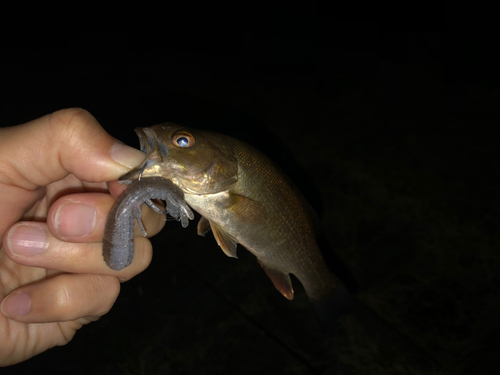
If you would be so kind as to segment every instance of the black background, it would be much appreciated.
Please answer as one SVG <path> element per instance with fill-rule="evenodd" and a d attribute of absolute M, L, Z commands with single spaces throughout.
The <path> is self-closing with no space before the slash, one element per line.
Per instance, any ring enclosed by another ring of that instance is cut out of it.
<path fill-rule="evenodd" d="M 177 222 L 168 222 L 162 233 L 153 239 L 154 259 L 149 269 L 124 285 L 113 310 L 99 321 L 82 328 L 68 346 L 55 348 L 21 364 L 0 370 L 2 374 L 49 372 L 53 374 L 308 374 L 497 374 L 499 293 L 498 220 L 498 163 L 499 77 L 494 58 L 497 46 L 494 30 L 484 21 L 480 27 L 460 22 L 434 3 L 395 18 L 374 16 L 363 20 L 341 20 L 317 7 L 271 9 L 228 19 L 207 18 L 177 21 L 171 17 L 153 31 L 99 32 L 88 26 L 50 32 L 39 30 L 19 39 L 4 35 L 0 126 L 17 125 L 59 109 L 74 106 L 87 108 L 113 136 L 138 147 L 133 128 L 169 121 L 223 132 L 248 141 L 266 153 L 286 171 L 318 212 L 325 232 L 320 244 L 329 265 L 354 293 L 358 309 L 355 315 L 342 317 L 336 337 L 323 336 L 301 287 L 295 279 L 296 299 L 289 303 L 273 287 L 251 255 L 239 248 L 239 260 L 225 258 L 213 239 L 197 237 L 194 224 L 183 230 Z"/>

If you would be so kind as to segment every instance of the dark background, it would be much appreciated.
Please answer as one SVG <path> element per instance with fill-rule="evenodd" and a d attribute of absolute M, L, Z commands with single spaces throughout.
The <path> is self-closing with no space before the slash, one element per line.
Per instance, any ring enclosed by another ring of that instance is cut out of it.
<path fill-rule="evenodd" d="M 182 22 L 170 19 L 152 32 L 96 32 L 89 26 L 51 32 L 37 30 L 25 38 L 4 38 L 1 51 L 4 57 L 0 75 L 3 98 L 0 109 L 0 126 L 16 125 L 65 107 L 78 106 L 89 110 L 111 134 L 129 144 L 139 146 L 132 128 L 170 121 L 227 133 L 248 141 L 266 153 L 287 172 L 318 212 L 325 233 L 320 242 L 328 264 L 353 292 L 358 312 L 341 318 L 336 337 L 324 337 L 313 316 L 303 290 L 295 279 L 296 298 L 290 303 L 276 291 L 251 254 L 240 248 L 238 261 L 224 256 L 209 233 L 206 238 L 197 237 L 194 222 L 186 230 L 173 221 L 154 239 L 154 261 L 145 272 L 124 285 L 113 310 L 99 321 L 82 328 L 71 343 L 51 350 L 21 364 L 0 370 L 2 374 L 52 373 L 60 374 L 498 374 L 499 325 L 498 172 L 499 75 L 493 58 L 498 47 L 493 29 L 486 21 L 479 27 L 455 21 L 436 4 L 421 7 L 398 23 L 373 16 L 372 20 L 339 20 L 314 7 L 277 9 L 227 23 L 218 20 Z"/>

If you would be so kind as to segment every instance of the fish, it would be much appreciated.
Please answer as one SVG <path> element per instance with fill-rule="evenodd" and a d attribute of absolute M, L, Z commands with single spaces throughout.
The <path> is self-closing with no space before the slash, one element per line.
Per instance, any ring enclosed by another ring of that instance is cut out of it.
<path fill-rule="evenodd" d="M 163 123 L 152 127 L 136 128 L 141 150 L 146 153 L 147 158 L 143 164 L 121 177 L 121 181 L 142 180 L 159 177 L 172 183 L 166 187 L 170 192 L 175 191 L 174 186 L 182 191 L 183 196 L 178 192 L 172 194 L 201 215 L 197 228 L 198 235 L 204 236 L 211 230 L 219 246 L 227 256 L 237 258 L 237 244 L 241 245 L 253 254 L 278 291 L 289 300 L 294 299 L 294 291 L 290 274 L 294 275 L 301 283 L 310 301 L 316 316 L 326 333 L 333 335 L 336 330 L 338 317 L 354 311 L 352 297 L 344 285 L 329 269 L 324 261 L 317 243 L 313 210 L 288 177 L 267 157 L 251 145 L 226 135 L 203 130 L 198 130 L 172 123 Z"/>

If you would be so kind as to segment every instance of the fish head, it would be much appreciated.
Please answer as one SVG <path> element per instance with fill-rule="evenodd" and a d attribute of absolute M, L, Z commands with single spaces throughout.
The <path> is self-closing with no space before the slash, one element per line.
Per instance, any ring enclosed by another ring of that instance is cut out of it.
<path fill-rule="evenodd" d="M 146 152 L 147 160 L 139 167 L 122 176 L 119 180 L 132 180 L 147 177 L 159 177 L 170 179 L 186 193 L 193 194 L 210 194 L 228 190 L 238 182 L 238 165 L 232 151 L 228 145 L 224 144 L 223 140 L 217 138 L 219 135 L 190 128 L 171 123 L 167 123 L 148 127 L 135 129 L 139 138 L 141 151 Z"/>

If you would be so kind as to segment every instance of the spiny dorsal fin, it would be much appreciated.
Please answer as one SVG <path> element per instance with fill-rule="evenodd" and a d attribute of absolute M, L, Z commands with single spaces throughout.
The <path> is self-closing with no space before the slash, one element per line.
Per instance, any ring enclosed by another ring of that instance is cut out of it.
<path fill-rule="evenodd" d="M 202 216 L 197 226 L 197 234 L 204 237 L 206 234 L 210 229 L 210 224 L 209 220 Z"/>
<path fill-rule="evenodd" d="M 215 223 L 211 221 L 209 221 L 211 229 L 218 244 L 227 256 L 237 258 L 237 250 L 236 252 L 237 244 L 237 240 L 223 229 L 222 227 Z M 204 226 L 204 224 L 201 225 Z"/>
<path fill-rule="evenodd" d="M 267 267 L 263 262 L 258 259 L 259 263 L 273 283 L 276 289 L 281 292 L 283 296 L 290 300 L 294 299 L 294 293 L 291 281 L 289 274 Z"/>

